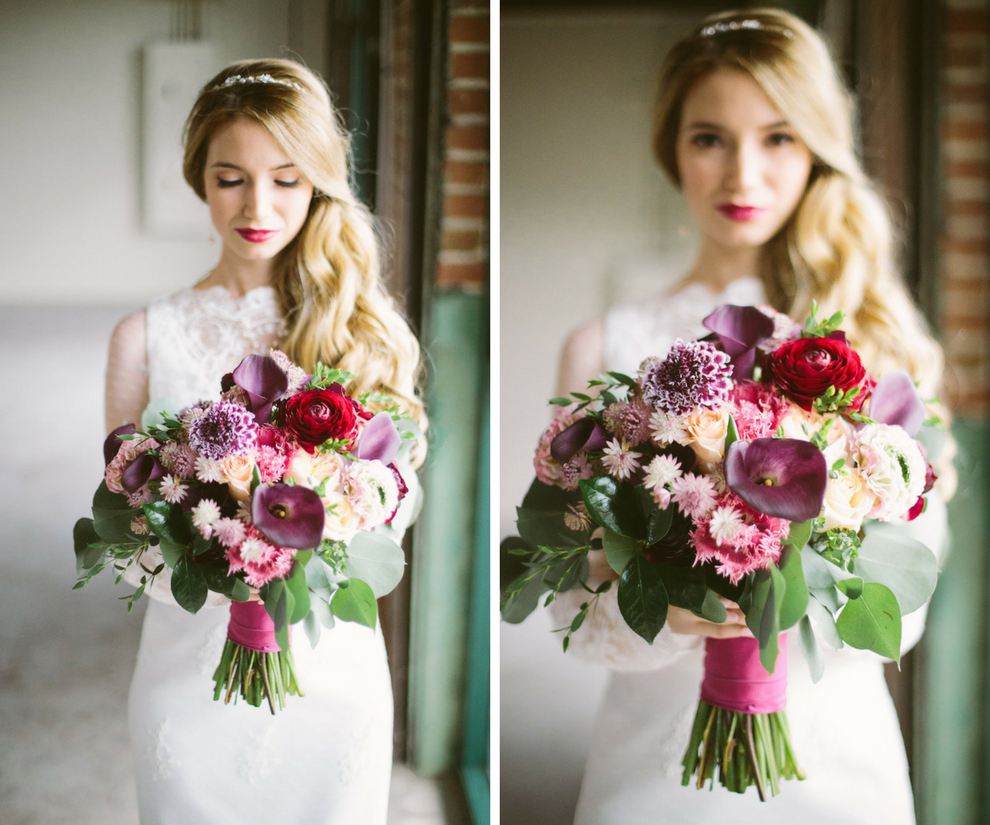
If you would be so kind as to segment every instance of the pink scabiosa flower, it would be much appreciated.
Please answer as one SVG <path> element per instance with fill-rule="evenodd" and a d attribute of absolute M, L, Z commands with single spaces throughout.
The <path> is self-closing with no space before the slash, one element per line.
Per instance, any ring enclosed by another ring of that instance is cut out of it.
<path fill-rule="evenodd" d="M 666 357 L 648 369 L 642 380 L 643 399 L 657 409 L 677 415 L 687 415 L 699 407 L 712 408 L 725 401 L 732 386 L 732 367 L 729 355 L 716 349 L 713 344 L 702 341 L 685 342 L 678 338 Z"/>
<path fill-rule="evenodd" d="M 614 439 L 608 442 L 601 460 L 602 464 L 608 473 L 618 480 L 628 479 L 640 466 L 638 459 L 642 457 L 642 453 L 631 450 L 631 445 L 627 442 Z"/>
<path fill-rule="evenodd" d="M 688 473 L 680 476 L 671 483 L 672 491 L 672 499 L 683 513 L 693 519 L 700 519 L 714 507 L 716 500 L 714 485 L 706 476 Z"/>
<path fill-rule="evenodd" d="M 615 436 L 634 445 L 648 441 L 651 433 L 650 418 L 653 411 L 641 398 L 634 397 L 628 401 L 619 401 L 608 406 L 603 413 L 603 420 L 606 428 Z"/>
<path fill-rule="evenodd" d="M 220 508 L 214 500 L 209 498 L 203 498 L 192 510 L 192 519 L 193 525 L 200 533 L 204 538 L 209 539 L 212 537 L 216 523 L 219 521 L 221 514 Z"/>
<path fill-rule="evenodd" d="M 232 455 L 241 455 L 253 449 L 256 443 L 258 427 L 252 414 L 246 408 L 236 404 L 221 401 L 212 405 L 200 416 L 192 422 L 189 428 L 189 444 L 202 455 L 216 461 L 221 460 Z"/>
<path fill-rule="evenodd" d="M 178 479 L 174 475 L 168 474 L 160 481 L 159 494 L 164 500 L 170 504 L 178 504 L 182 502 L 189 490 L 189 486 L 184 484 Z"/>

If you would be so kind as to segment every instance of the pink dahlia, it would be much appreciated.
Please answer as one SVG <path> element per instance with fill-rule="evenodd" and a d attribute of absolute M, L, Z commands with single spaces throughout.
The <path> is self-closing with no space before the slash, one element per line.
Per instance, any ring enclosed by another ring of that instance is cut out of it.
<path fill-rule="evenodd" d="M 702 341 L 685 342 L 678 338 L 667 356 L 648 368 L 642 380 L 643 399 L 657 409 L 679 416 L 687 415 L 698 407 L 712 408 L 725 401 L 732 386 L 732 367 L 729 355 L 716 349 L 713 344 Z"/>

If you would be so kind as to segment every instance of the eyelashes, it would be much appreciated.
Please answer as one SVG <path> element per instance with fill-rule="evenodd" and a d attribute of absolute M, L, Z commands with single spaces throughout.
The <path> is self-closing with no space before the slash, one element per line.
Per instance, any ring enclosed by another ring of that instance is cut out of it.
<path fill-rule="evenodd" d="M 701 132 L 691 137 L 690 142 L 694 145 L 703 149 L 719 147 L 723 145 L 722 139 L 718 134 Z M 765 145 L 772 147 L 780 147 L 786 145 L 796 143 L 795 136 L 785 132 L 776 132 L 767 136 L 764 141 Z"/>
<path fill-rule="evenodd" d="M 217 179 L 217 186 L 222 189 L 231 188 L 241 185 L 244 181 L 241 179 L 230 180 L 224 179 Z M 282 188 L 294 188 L 300 185 L 301 179 L 297 179 L 292 181 L 282 181 L 278 180 L 274 181 L 275 185 Z"/>

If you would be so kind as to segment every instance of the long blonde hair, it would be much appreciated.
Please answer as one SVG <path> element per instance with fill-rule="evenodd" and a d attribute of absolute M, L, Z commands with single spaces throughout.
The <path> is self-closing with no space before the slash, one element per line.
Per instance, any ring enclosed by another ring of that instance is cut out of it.
<path fill-rule="evenodd" d="M 295 239 L 279 254 L 272 282 L 289 327 L 281 349 L 302 367 L 312 372 L 318 360 L 356 375 L 348 390 L 357 394 L 372 391 L 392 396 L 425 430 L 427 418 L 416 388 L 421 373 L 420 345 L 384 287 L 380 273 L 378 241 L 372 216 L 354 195 L 347 176 L 351 144 L 322 80 L 300 64 L 288 60 L 270 59 L 232 63 L 203 87 L 185 125 L 184 177 L 193 190 L 205 202 L 205 165 L 209 142 L 218 128 L 237 118 L 250 118 L 264 126 L 315 188 L 307 219 Z"/>
<path fill-rule="evenodd" d="M 750 74 L 812 151 L 813 165 L 807 188 L 793 215 L 763 249 L 762 277 L 768 298 L 776 308 L 802 321 L 814 299 L 828 315 L 839 309 L 845 313 L 844 328 L 870 370 L 880 374 L 899 368 L 907 369 L 928 399 L 939 390 L 944 358 L 898 272 L 893 251 L 894 239 L 887 205 L 863 172 L 854 151 L 853 102 L 839 78 L 824 41 L 805 23 L 790 13 L 772 9 L 753 9 L 711 15 L 671 50 L 662 72 L 653 129 L 653 152 L 662 169 L 680 186 L 675 149 L 684 100 L 695 83 L 720 67 L 730 66 Z"/>

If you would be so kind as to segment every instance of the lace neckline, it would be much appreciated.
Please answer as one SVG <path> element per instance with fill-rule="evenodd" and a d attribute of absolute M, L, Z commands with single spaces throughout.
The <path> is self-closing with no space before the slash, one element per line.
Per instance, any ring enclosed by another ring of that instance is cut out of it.
<path fill-rule="evenodd" d="M 236 296 L 232 293 L 223 285 L 218 284 L 203 288 L 191 287 L 187 290 L 193 294 L 208 295 L 223 298 L 227 298 L 232 303 L 237 304 L 257 298 L 275 298 L 275 289 L 270 285 L 259 285 L 249 290 L 240 296 Z"/>
<path fill-rule="evenodd" d="M 754 288 L 762 291 L 763 285 L 761 280 L 753 276 L 744 276 L 731 281 L 721 288 L 715 288 L 708 284 L 698 281 L 690 282 L 679 288 L 668 293 L 668 297 L 675 297 L 680 298 L 697 294 L 708 298 L 721 300 L 730 295 L 751 295 Z"/>

